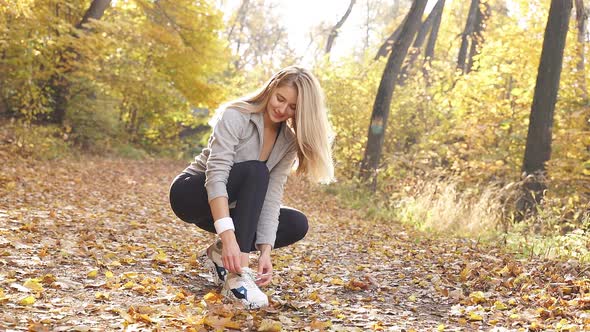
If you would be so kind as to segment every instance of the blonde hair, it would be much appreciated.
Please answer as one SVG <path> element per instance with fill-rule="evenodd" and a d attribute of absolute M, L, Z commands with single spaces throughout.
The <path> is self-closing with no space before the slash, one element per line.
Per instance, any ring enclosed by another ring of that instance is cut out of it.
<path fill-rule="evenodd" d="M 212 127 L 220 117 L 222 112 L 228 108 L 234 108 L 243 112 L 254 113 L 264 112 L 271 95 L 275 89 L 284 86 L 289 86 L 297 90 L 297 100 L 294 121 L 290 119 L 287 124 L 295 134 L 297 143 L 297 157 L 298 161 L 296 170 L 297 174 L 303 174 L 313 181 L 328 183 L 334 180 L 334 171 L 331 148 L 332 141 L 334 136 L 328 119 L 323 92 L 318 81 L 311 72 L 301 67 L 289 66 L 277 72 L 258 90 L 251 94 L 229 102 L 221 106 L 211 123 Z"/>

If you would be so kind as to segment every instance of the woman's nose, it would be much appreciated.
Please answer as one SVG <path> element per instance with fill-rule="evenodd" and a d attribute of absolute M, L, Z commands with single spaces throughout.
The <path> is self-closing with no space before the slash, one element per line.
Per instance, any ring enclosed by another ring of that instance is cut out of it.
<path fill-rule="evenodd" d="M 287 108 L 287 106 L 288 105 L 284 104 L 280 106 L 278 110 L 279 110 L 279 114 L 280 112 L 282 116 L 285 112 Z"/>

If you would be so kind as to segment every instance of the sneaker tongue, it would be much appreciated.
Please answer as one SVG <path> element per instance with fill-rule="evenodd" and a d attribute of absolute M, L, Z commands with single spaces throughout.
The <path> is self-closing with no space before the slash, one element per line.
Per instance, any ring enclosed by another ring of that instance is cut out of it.
<path fill-rule="evenodd" d="M 253 281 L 255 278 L 255 272 L 251 269 L 247 267 L 242 267 L 242 272 L 241 274 L 242 278 L 247 277 L 244 279 L 250 279 Z"/>

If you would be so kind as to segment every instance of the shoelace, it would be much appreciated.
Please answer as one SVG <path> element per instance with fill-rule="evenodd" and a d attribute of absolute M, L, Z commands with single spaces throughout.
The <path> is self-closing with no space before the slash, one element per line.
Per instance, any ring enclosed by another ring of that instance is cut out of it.
<path fill-rule="evenodd" d="M 255 276 L 253 271 L 251 270 L 247 270 L 243 269 L 241 275 L 242 279 L 244 282 L 244 283 L 248 289 L 257 288 L 257 286 L 255 283 Z"/>

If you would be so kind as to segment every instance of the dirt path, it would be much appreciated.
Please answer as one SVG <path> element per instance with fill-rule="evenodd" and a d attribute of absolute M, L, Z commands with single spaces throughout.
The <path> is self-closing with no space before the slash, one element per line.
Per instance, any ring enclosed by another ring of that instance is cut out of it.
<path fill-rule="evenodd" d="M 46 162 L 18 159 L 0 152 L 3 163 L 0 173 L 0 330 L 70 331 L 105 330 L 185 330 L 189 331 L 234 329 L 268 331 L 289 330 L 418 330 L 577 330 L 590 329 L 589 269 L 574 262 L 519 261 L 497 249 L 478 247 L 473 241 L 429 239 L 392 221 L 386 224 L 365 220 L 352 210 L 340 207 L 335 199 L 320 189 L 296 179 L 289 180 L 285 203 L 305 212 L 311 221 L 310 232 L 305 240 L 291 247 L 274 251 L 275 278 L 272 285 L 264 290 L 271 296 L 271 307 L 263 310 L 244 310 L 221 299 L 197 259 L 197 254 L 214 238 L 175 218 L 168 206 L 167 193 L 170 180 L 186 165 L 176 162 L 90 159 Z"/>

